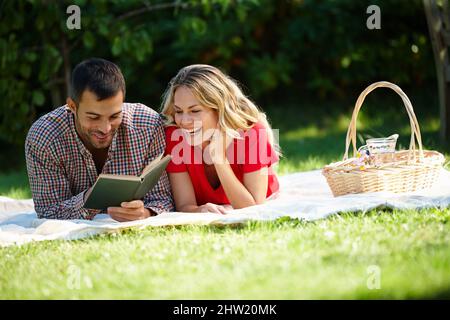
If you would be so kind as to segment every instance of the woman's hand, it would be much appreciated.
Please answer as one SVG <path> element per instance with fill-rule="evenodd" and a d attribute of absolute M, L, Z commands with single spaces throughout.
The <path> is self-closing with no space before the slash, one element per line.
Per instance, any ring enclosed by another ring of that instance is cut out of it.
<path fill-rule="evenodd" d="M 219 128 L 216 128 L 211 138 L 209 145 L 207 146 L 208 150 L 208 153 L 212 163 L 207 164 L 222 164 L 226 163 L 227 159 L 226 155 L 227 149 L 234 139 L 228 135 L 227 135 L 225 131 Z"/>
<path fill-rule="evenodd" d="M 211 203 L 207 203 L 198 207 L 199 212 L 210 212 L 220 214 L 226 214 L 226 211 L 230 210 L 231 206 L 224 206 Z"/>

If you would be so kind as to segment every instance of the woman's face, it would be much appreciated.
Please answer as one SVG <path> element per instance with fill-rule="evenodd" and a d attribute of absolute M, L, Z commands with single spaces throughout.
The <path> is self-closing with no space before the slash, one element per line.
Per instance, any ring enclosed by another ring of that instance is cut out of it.
<path fill-rule="evenodd" d="M 177 88 L 174 94 L 174 119 L 177 126 L 183 130 L 183 134 L 188 142 L 192 145 L 199 145 L 210 140 L 218 124 L 218 115 L 216 110 L 208 107 L 202 106 L 193 94 L 191 90 L 184 86 Z"/>

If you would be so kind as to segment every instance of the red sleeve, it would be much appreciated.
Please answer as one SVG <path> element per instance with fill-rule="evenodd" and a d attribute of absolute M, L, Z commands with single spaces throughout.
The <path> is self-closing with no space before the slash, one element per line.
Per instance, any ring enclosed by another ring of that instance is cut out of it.
<path fill-rule="evenodd" d="M 185 163 L 183 163 L 183 151 L 181 147 L 182 139 L 176 132 L 177 126 L 169 126 L 165 128 L 166 141 L 166 145 L 165 154 L 166 155 L 171 153 L 172 159 L 167 166 L 165 170 L 169 173 L 184 172 L 188 171 Z"/>
<path fill-rule="evenodd" d="M 245 151 L 244 160 L 242 165 L 242 169 L 244 173 L 253 172 L 265 167 L 269 167 L 275 163 L 279 160 L 278 156 L 270 143 L 266 128 L 262 124 L 256 123 L 251 129 L 247 130 L 244 136 L 245 142 Z"/>

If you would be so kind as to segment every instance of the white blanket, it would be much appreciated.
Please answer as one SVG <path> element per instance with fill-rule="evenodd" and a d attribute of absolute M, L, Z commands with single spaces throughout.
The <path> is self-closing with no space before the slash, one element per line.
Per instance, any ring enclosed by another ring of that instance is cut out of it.
<path fill-rule="evenodd" d="M 241 223 L 252 220 L 269 221 L 285 216 L 307 220 L 314 220 L 324 218 L 332 214 L 340 212 L 366 211 L 379 206 L 404 209 L 426 208 L 433 207 L 443 208 L 450 205 L 450 172 L 443 169 L 439 181 L 433 189 L 406 194 L 378 193 L 371 193 L 333 197 L 324 177 L 319 170 L 291 174 L 280 177 L 281 190 L 277 197 L 268 201 L 264 204 L 243 209 L 230 211 L 227 215 L 221 215 L 210 213 L 182 213 L 178 212 L 164 213 L 144 220 L 121 223 L 114 221 L 107 215 L 97 215 L 93 221 L 79 220 L 71 220 L 67 221 L 44 219 L 37 219 L 32 200 L 14 200 L 0 196 L 0 246 L 26 243 L 32 241 L 63 239 L 78 239 L 97 234 L 115 231 L 132 227 L 159 226 L 193 224 L 203 225 L 212 224 L 232 224 Z"/>

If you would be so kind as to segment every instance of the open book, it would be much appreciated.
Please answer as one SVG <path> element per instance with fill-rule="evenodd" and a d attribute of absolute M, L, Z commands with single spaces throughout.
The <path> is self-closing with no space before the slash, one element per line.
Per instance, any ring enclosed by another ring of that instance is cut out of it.
<path fill-rule="evenodd" d="M 171 155 L 166 155 L 164 158 L 160 155 L 148 164 L 144 169 L 141 176 L 122 175 L 104 174 L 100 174 L 85 202 L 84 207 L 91 209 L 105 209 L 108 207 L 120 207 L 121 203 L 141 199 L 155 186 L 165 169 L 171 159 Z"/>

